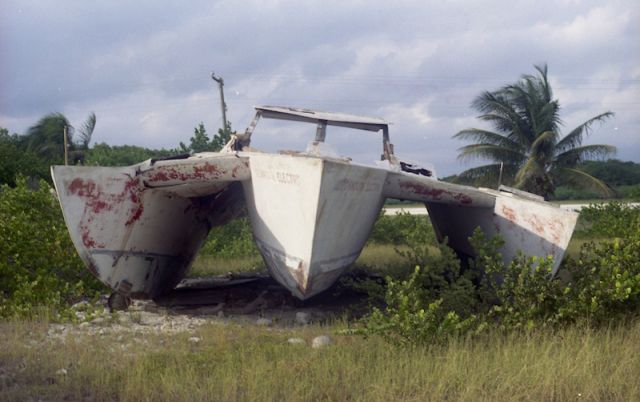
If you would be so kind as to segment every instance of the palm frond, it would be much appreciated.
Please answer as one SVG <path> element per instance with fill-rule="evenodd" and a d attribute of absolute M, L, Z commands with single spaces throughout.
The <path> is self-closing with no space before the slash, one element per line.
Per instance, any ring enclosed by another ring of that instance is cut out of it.
<path fill-rule="evenodd" d="M 472 107 L 483 114 L 478 117 L 483 120 L 488 121 L 499 131 L 510 133 L 518 137 L 523 137 L 522 128 L 527 126 L 520 121 L 520 116 L 513 106 L 512 102 L 509 98 L 498 92 L 494 93 L 484 92 L 472 102 Z"/>
<path fill-rule="evenodd" d="M 541 91 L 544 95 L 546 102 L 551 102 L 553 97 L 552 89 L 548 81 L 548 67 L 546 63 L 541 65 L 534 65 L 534 67 L 539 73 L 539 81 L 541 85 L 540 88 L 543 90 Z"/>
<path fill-rule="evenodd" d="M 522 145 L 501 134 L 491 131 L 474 128 L 468 128 L 461 131 L 454 135 L 453 138 L 465 140 L 469 140 L 481 143 L 498 145 L 499 146 L 516 150 L 521 150 Z"/>
<path fill-rule="evenodd" d="M 508 163 L 518 164 L 525 160 L 526 156 L 521 152 L 492 144 L 487 144 L 482 143 L 478 144 L 471 144 L 458 149 L 459 153 L 458 160 L 487 159 L 492 161 Z"/>
<path fill-rule="evenodd" d="M 588 160 L 596 160 L 603 159 L 615 153 L 616 149 L 614 146 L 602 144 L 595 144 L 593 145 L 589 145 L 573 148 L 555 156 L 554 164 L 560 167 L 575 167 L 576 164 Z"/>
<path fill-rule="evenodd" d="M 504 164 L 503 165 L 502 183 L 498 183 L 500 175 L 501 164 L 490 164 L 468 169 L 459 174 L 454 181 L 454 183 L 458 183 L 479 186 L 484 186 L 497 188 L 499 184 L 505 184 L 509 185 L 512 183 L 515 172 L 517 169 L 514 165 Z"/>
<path fill-rule="evenodd" d="M 561 153 L 570 149 L 581 145 L 582 143 L 583 137 L 589 135 L 591 130 L 591 126 L 596 122 L 604 122 L 605 120 L 614 116 L 614 112 L 607 111 L 596 116 L 586 121 L 575 128 L 557 143 L 556 148 L 556 152 Z"/>
<path fill-rule="evenodd" d="M 553 172 L 555 176 L 562 176 L 563 181 L 570 187 L 581 189 L 587 188 L 598 192 L 606 197 L 611 197 L 615 195 L 614 190 L 606 184 L 606 183 L 587 173 L 578 169 L 568 168 L 562 168 Z"/>
<path fill-rule="evenodd" d="M 510 94 L 510 98 L 516 106 L 515 108 L 521 116 L 522 120 L 527 122 L 528 127 L 530 127 L 529 134 L 530 138 L 534 138 L 540 133 L 546 131 L 556 131 L 561 121 L 558 114 L 559 108 L 558 102 L 547 99 L 545 84 L 541 83 L 539 78 L 530 75 L 524 77 L 522 82 L 506 87 Z"/>
<path fill-rule="evenodd" d="M 533 137 L 528 132 L 527 127 L 528 123 L 519 119 L 520 118 L 514 119 L 511 118 L 492 114 L 479 115 L 478 118 L 491 124 L 498 133 L 502 133 L 505 137 L 510 139 L 515 142 L 520 143 L 525 147 L 529 145 Z"/>
<path fill-rule="evenodd" d="M 515 113 L 509 99 L 505 98 L 500 92 L 494 92 L 484 91 L 472 101 L 472 107 L 482 113 L 492 113 L 498 112 L 508 116 Z"/>
<path fill-rule="evenodd" d="M 544 104 L 540 110 L 538 111 L 537 120 L 541 121 L 543 126 L 546 130 L 551 131 L 557 131 L 562 122 L 559 116 L 559 103 L 556 101 L 552 101 Z"/>
<path fill-rule="evenodd" d="M 553 159 L 554 153 L 554 149 L 557 137 L 557 133 L 553 131 L 545 131 L 538 136 L 531 146 L 529 155 L 537 160 L 541 164 L 551 163 Z"/>
<path fill-rule="evenodd" d="M 80 142 L 83 148 L 87 149 L 91 139 L 96 123 L 96 115 L 92 112 L 79 130 Z"/>

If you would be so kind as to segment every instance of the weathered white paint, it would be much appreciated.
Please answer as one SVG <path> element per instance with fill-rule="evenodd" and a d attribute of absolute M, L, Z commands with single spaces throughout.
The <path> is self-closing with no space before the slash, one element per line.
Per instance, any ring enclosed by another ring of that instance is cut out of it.
<path fill-rule="evenodd" d="M 256 243 L 272 275 L 301 299 L 310 297 L 328 288 L 338 277 L 360 254 L 382 205 L 382 192 L 386 171 L 317 157 L 282 155 L 256 154 L 250 156 L 252 180 L 244 182 L 246 201 Z"/>
<path fill-rule="evenodd" d="M 171 288 L 182 278 L 212 226 L 223 224 L 237 216 L 246 204 L 255 240 L 271 274 L 297 297 L 305 299 L 327 289 L 359 255 L 386 197 L 424 202 L 440 241 L 447 237 L 451 246 L 460 253 L 474 255 L 468 239 L 478 225 L 488 234 L 501 234 L 505 240 L 503 255 L 510 260 L 519 249 L 528 254 L 555 258 L 557 268 L 575 226 L 577 214 L 521 194 L 462 186 L 403 171 L 389 140 L 387 123 L 382 120 L 339 114 L 330 114 L 290 108 L 262 107 L 246 133 L 234 136 L 222 153 L 202 153 L 183 159 L 148 161 L 126 168 L 80 167 L 52 167 L 52 173 L 66 223 L 75 246 L 86 265 L 98 278 L 116 291 L 132 297 L 155 298 Z M 265 117 L 317 123 L 316 139 L 310 153 L 264 154 L 249 149 L 251 133 L 261 113 Z M 363 166 L 335 156 L 323 155 L 321 145 L 328 125 L 383 132 L 383 163 L 378 167 Z"/>
<path fill-rule="evenodd" d="M 197 158 L 141 164 L 123 168 L 59 166 L 52 167 L 52 175 L 65 220 L 75 247 L 88 269 L 111 288 L 123 294 L 143 298 L 156 297 L 175 286 L 184 275 L 212 226 L 224 223 L 238 213 L 237 191 L 225 191 L 234 175 L 248 178 L 248 163 L 240 158 L 211 156 L 206 158 Z M 203 188 L 210 189 L 213 194 L 205 197 L 192 197 L 203 192 Z"/>

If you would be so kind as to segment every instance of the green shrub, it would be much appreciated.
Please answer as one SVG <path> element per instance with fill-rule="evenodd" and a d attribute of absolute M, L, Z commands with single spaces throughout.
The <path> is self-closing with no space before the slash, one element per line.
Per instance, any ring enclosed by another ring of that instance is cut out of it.
<path fill-rule="evenodd" d="M 363 320 L 365 327 L 354 332 L 366 335 L 379 335 L 396 344 L 413 344 L 429 342 L 443 342 L 452 336 L 465 333 L 472 329 L 478 330 L 476 314 L 481 308 L 482 301 L 473 282 L 478 279 L 475 271 L 461 269 L 460 262 L 453 251 L 445 245 L 437 245 L 433 231 L 416 225 L 411 229 L 405 226 L 405 242 L 410 246 L 409 251 L 396 251 L 416 267 L 408 279 L 402 281 L 386 276 L 386 290 L 384 294 L 384 307 L 375 307 Z"/>
<path fill-rule="evenodd" d="M 633 185 L 622 185 L 615 188 L 616 191 L 621 198 L 631 199 L 635 201 L 640 200 L 640 184 L 635 184 Z"/>
<path fill-rule="evenodd" d="M 566 287 L 563 302 L 558 313 L 560 318 L 571 322 L 583 319 L 595 324 L 601 324 L 621 319 L 626 315 L 640 313 L 640 221 L 629 223 L 632 229 L 629 237 L 617 238 L 612 241 L 599 243 L 591 242 L 587 243 L 582 246 L 579 258 L 575 260 L 569 259 L 564 266 L 570 274 L 572 279 Z"/>
<path fill-rule="evenodd" d="M 52 309 L 60 313 L 71 303 L 101 288 L 99 282 L 92 277 L 84 267 L 73 246 L 63 220 L 60 208 L 51 188 L 46 182 L 41 181 L 37 189 L 30 189 L 24 178 L 18 177 L 15 189 L 3 184 L 0 191 L 0 317 L 33 315 L 39 308 Z"/>
<path fill-rule="evenodd" d="M 509 264 L 505 265 L 498 250 L 503 243 L 502 239 L 498 237 L 488 238 L 477 228 L 470 240 L 479 256 L 472 263 L 475 271 L 484 273 L 477 291 L 484 304 L 487 313 L 485 318 L 503 329 L 530 329 L 540 325 L 544 326 L 557 324 L 557 313 L 564 289 L 558 278 L 552 276 L 553 258 L 545 258 L 531 257 L 520 254 L 513 259 Z"/>
<path fill-rule="evenodd" d="M 205 243 L 199 253 L 202 256 L 213 256 L 221 258 L 233 258 L 258 256 L 259 254 L 254 242 L 250 223 L 248 218 L 244 217 L 232 221 L 222 226 L 213 227 Z"/>
<path fill-rule="evenodd" d="M 476 326 L 476 317 L 472 315 L 465 318 L 443 306 L 443 299 L 434 297 L 433 289 L 425 288 L 423 284 L 424 275 L 419 266 L 415 270 L 408 280 L 398 281 L 388 278 L 385 296 L 386 307 L 382 309 L 375 307 L 371 313 L 364 318 L 365 327 L 353 332 L 365 335 L 379 335 L 393 343 L 402 345 L 439 342 L 445 342 L 453 336 L 465 333 Z"/>
<path fill-rule="evenodd" d="M 632 206 L 628 204 L 615 201 L 605 203 L 592 204 L 580 210 L 580 218 L 582 227 L 579 234 L 581 236 L 591 238 L 606 238 L 611 239 L 615 237 L 628 237 L 638 232 L 637 223 L 640 219 L 640 207 Z"/>
<path fill-rule="evenodd" d="M 433 229 L 427 217 L 412 215 L 407 212 L 402 212 L 395 215 L 386 215 L 383 208 L 375 223 L 369 238 L 369 242 L 398 245 L 406 244 L 408 238 L 415 241 L 422 241 L 427 242 L 431 240 L 433 236 Z"/>
<path fill-rule="evenodd" d="M 560 268 L 564 275 L 552 276 L 553 259 L 532 257 L 520 254 L 506 265 L 498 251 L 504 242 L 498 237 L 488 238 L 478 228 L 470 239 L 478 256 L 469 263 L 469 269 L 462 270 L 452 251 L 442 245 L 438 253 L 432 253 L 426 243 L 411 241 L 424 235 L 408 236 L 411 251 L 403 253 L 411 262 L 418 265 L 409 280 L 394 280 L 388 277 L 383 307 L 377 308 L 363 319 L 364 327 L 354 332 L 366 335 L 377 334 L 397 344 L 441 342 L 450 336 L 480 331 L 489 326 L 503 330 L 528 330 L 539 327 L 556 328 L 567 324 L 606 325 L 640 313 L 640 214 L 638 208 L 630 208 L 614 203 L 586 208 L 584 217 L 591 225 L 588 230 L 590 234 L 607 240 L 583 244 L 579 258 L 565 260 Z"/>
<path fill-rule="evenodd" d="M 579 200 L 596 199 L 600 199 L 604 197 L 604 196 L 596 191 L 591 190 L 587 189 L 578 189 L 570 187 L 564 186 L 558 186 L 555 191 L 552 197 L 553 200 Z"/>

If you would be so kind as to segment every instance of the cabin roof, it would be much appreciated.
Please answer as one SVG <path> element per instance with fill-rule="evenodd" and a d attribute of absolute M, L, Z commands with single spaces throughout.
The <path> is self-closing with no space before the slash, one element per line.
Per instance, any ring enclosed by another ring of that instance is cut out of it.
<path fill-rule="evenodd" d="M 329 126 L 337 126 L 372 131 L 377 131 L 386 129 L 390 123 L 382 119 L 378 118 L 354 115 L 342 113 L 332 113 L 300 108 L 273 106 L 256 106 L 255 109 L 260 112 L 262 117 L 283 120 L 288 120 L 312 123 L 326 122 L 324 123 Z"/>

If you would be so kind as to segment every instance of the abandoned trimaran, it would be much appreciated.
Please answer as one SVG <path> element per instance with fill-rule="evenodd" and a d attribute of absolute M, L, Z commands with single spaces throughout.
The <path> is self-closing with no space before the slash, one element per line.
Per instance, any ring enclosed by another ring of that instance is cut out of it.
<path fill-rule="evenodd" d="M 205 152 L 173 159 L 150 160 L 128 167 L 53 166 L 52 174 L 67 226 L 74 244 L 88 269 L 117 293 L 132 298 L 158 298 L 173 288 L 184 276 L 213 226 L 222 225 L 247 211 L 252 227 L 254 239 L 271 275 L 300 299 L 306 299 L 330 287 L 346 268 L 358 258 L 386 198 L 402 199 L 423 202 L 439 239 L 448 238 L 449 245 L 461 254 L 474 255 L 468 238 L 477 226 L 489 234 L 501 233 L 506 242 L 501 252 L 507 261 L 520 250 L 529 255 L 553 256 L 556 270 L 573 232 L 577 214 L 546 203 L 541 197 L 503 187 L 499 191 L 440 182 L 425 169 L 413 169 L 395 156 L 389 138 L 388 123 L 380 119 L 294 108 L 256 107 L 255 118 L 243 134 L 236 134 L 220 153 Z M 316 138 L 304 152 L 261 153 L 249 147 L 254 128 L 261 117 L 316 124 Z M 323 150 L 327 126 L 336 126 L 382 133 L 382 163 L 375 167 L 358 164 L 347 158 L 325 155 Z"/>

